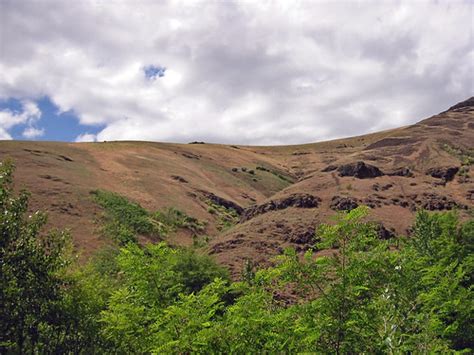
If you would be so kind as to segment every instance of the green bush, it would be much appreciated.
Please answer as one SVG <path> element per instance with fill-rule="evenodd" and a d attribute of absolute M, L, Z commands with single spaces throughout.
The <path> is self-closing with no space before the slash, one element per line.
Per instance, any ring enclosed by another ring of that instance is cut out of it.
<path fill-rule="evenodd" d="M 96 190 L 91 192 L 95 200 L 100 206 L 104 208 L 105 214 L 105 224 L 103 228 L 103 233 L 110 236 L 121 244 L 124 245 L 130 242 L 136 242 L 136 235 L 143 235 L 153 237 L 160 239 L 166 234 L 166 227 L 160 222 L 153 219 L 149 212 L 137 203 L 133 203 L 124 197 L 112 192 L 101 190 Z"/>
<path fill-rule="evenodd" d="M 206 223 L 188 215 L 184 212 L 172 207 L 167 209 L 163 212 L 158 211 L 153 214 L 154 219 L 160 222 L 170 230 L 175 230 L 179 228 L 187 229 L 191 231 L 195 235 L 201 234 L 205 229 Z"/>
<path fill-rule="evenodd" d="M 126 198 L 113 192 L 97 190 L 92 192 L 94 199 L 104 210 L 104 218 L 105 222 L 101 232 L 119 242 L 120 245 L 124 245 L 137 242 L 137 235 L 142 235 L 158 239 L 162 239 L 168 234 L 179 228 L 189 229 L 194 235 L 202 233 L 205 229 L 205 222 L 200 221 L 175 208 L 169 208 L 164 211 L 159 211 L 151 213 L 138 204 L 130 201 Z"/>

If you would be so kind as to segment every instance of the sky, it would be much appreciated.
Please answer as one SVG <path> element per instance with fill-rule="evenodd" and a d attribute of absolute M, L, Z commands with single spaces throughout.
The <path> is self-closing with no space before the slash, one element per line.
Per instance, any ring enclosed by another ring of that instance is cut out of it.
<path fill-rule="evenodd" d="M 137 140 L 180 142 L 201 141 L 232 144 L 297 144 L 357 135 L 414 123 L 442 111 L 474 94 L 474 0 L 426 1 L 295 1 L 244 0 L 240 1 L 64 0 L 0 0 L 0 140 L 9 139 L 72 141 Z"/>

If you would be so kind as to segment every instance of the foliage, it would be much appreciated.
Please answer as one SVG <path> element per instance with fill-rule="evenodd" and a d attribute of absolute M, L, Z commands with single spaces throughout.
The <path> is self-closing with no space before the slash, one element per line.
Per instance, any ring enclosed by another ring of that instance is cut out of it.
<path fill-rule="evenodd" d="M 206 223 L 188 215 L 184 212 L 178 209 L 171 207 L 162 212 L 158 211 L 153 214 L 153 218 L 158 221 L 159 221 L 168 228 L 169 231 L 173 231 L 179 228 L 187 229 L 187 230 L 191 231 L 193 235 L 198 235 L 205 231 Z"/>
<path fill-rule="evenodd" d="M 68 238 L 66 233 L 54 231 L 44 235 L 39 234 L 46 221 L 46 215 L 37 212 L 27 216 L 28 206 L 28 194 L 23 191 L 15 196 L 12 183 L 13 165 L 10 161 L 1 163 L 0 170 L 0 296 L 1 303 L 0 312 L 1 325 L 0 330 L 0 345 L 2 352 L 6 350 L 22 353 L 28 349 L 37 348 L 44 341 L 42 328 L 54 326 L 60 314 L 61 289 L 64 285 L 61 275 L 67 264 L 67 250 Z"/>
<path fill-rule="evenodd" d="M 137 234 L 160 238 L 165 232 L 165 227 L 162 223 L 157 221 L 152 218 L 149 212 L 137 203 L 131 202 L 124 197 L 112 192 L 101 190 L 95 190 L 92 193 L 96 202 L 105 209 L 105 225 L 103 229 L 104 234 L 111 236 L 121 244 L 124 245 L 130 242 L 136 242 L 136 238 Z"/>
<path fill-rule="evenodd" d="M 117 241 L 121 246 L 131 242 L 137 242 L 137 235 L 142 235 L 154 238 L 159 240 L 164 238 L 168 234 L 179 228 L 189 229 L 195 235 L 202 233 L 205 228 L 205 223 L 187 215 L 187 214 L 175 208 L 169 208 L 162 212 L 151 213 L 139 204 L 130 201 L 123 196 L 109 191 L 99 190 L 92 191 L 92 193 L 96 202 L 105 209 L 103 233 Z"/>
<path fill-rule="evenodd" d="M 464 149 L 460 147 L 458 147 L 452 146 L 448 144 L 444 144 L 440 147 L 448 153 L 458 158 L 463 166 L 469 166 L 474 164 L 474 149 Z"/>
<path fill-rule="evenodd" d="M 39 212 L 27 217 L 28 196 L 25 192 L 13 193 L 11 162 L 0 165 L 0 352 L 21 353 L 381 353 L 468 353 L 474 350 L 473 326 L 474 220 L 461 223 L 456 213 L 418 212 L 411 237 L 399 237 L 396 241 L 379 239 L 375 224 L 367 221 L 368 208 L 362 207 L 337 215 L 334 223 L 321 225 L 318 230 L 317 256 L 310 250 L 303 257 L 290 248 L 276 259 L 274 268 L 256 270 L 251 260 L 247 261 L 242 274 L 243 281 L 230 283 L 228 273 L 208 257 L 190 249 L 169 247 L 163 242 L 141 246 L 136 243 L 107 247 L 94 256 L 88 264 L 80 266 L 70 262 L 67 233 L 55 231 L 40 233 L 47 218 Z M 165 230 L 199 225 L 198 221 L 176 210 L 153 214 L 117 195 L 98 191 L 95 197 L 106 210 L 107 217 L 132 235 L 161 233 Z"/>
<path fill-rule="evenodd" d="M 124 352 L 146 352 L 157 346 L 156 327 L 151 326 L 166 315 L 166 308 L 175 306 L 187 298 L 184 296 L 199 292 L 215 279 L 227 279 L 227 272 L 215 264 L 207 257 L 199 255 L 189 250 L 172 249 L 163 243 L 142 247 L 131 243 L 122 249 L 117 259 L 121 276 L 121 287 L 112 294 L 108 308 L 102 312 L 103 329 L 105 336 Z"/>
<path fill-rule="evenodd" d="M 256 166 L 256 170 L 258 170 L 270 173 L 282 180 L 288 183 L 292 183 L 294 182 L 292 178 L 284 175 L 278 171 L 267 168 L 263 166 Z"/>
<path fill-rule="evenodd" d="M 213 215 L 217 216 L 217 229 L 221 231 L 225 230 L 229 228 L 238 223 L 239 219 L 239 214 L 232 208 L 227 208 L 224 206 L 219 205 L 215 203 L 210 200 L 205 200 L 208 205 L 208 212 Z"/>

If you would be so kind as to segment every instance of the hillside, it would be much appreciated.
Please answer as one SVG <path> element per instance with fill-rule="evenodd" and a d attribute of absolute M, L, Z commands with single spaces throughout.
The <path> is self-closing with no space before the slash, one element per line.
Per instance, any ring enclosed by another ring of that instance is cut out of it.
<path fill-rule="evenodd" d="M 145 209 L 154 210 L 175 207 L 200 220 L 207 221 L 205 234 L 210 238 L 204 249 L 230 268 L 235 275 L 239 273 L 245 260 L 249 258 L 260 264 L 266 264 L 273 255 L 280 253 L 285 246 L 293 245 L 302 252 L 309 246 L 317 224 L 327 220 L 338 210 L 347 210 L 363 203 L 372 208 L 371 217 L 381 223 L 380 236 L 408 232 L 416 209 L 441 210 L 457 209 L 465 216 L 474 205 L 474 178 L 469 170 L 474 158 L 474 97 L 441 113 L 410 126 L 357 137 L 304 145 L 265 147 L 206 144 L 172 144 L 144 142 L 58 143 L 48 142 L 0 141 L 0 159 L 11 157 L 16 165 L 16 186 L 32 191 L 31 210 L 41 209 L 49 212 L 49 225 L 60 228 L 70 228 L 76 246 L 84 258 L 109 241 L 100 234 L 99 224 L 101 209 L 91 198 L 91 191 L 99 189 L 113 191 L 141 204 Z M 213 206 L 232 207 L 239 213 L 239 221 L 229 228 L 220 228 L 219 214 L 212 211 Z M 188 231 L 181 230 L 167 237 L 170 244 L 189 245 L 194 240 Z"/>

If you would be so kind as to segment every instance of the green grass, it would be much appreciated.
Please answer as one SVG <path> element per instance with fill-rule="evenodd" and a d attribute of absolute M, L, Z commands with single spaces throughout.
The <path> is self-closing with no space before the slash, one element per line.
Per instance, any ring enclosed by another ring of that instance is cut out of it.
<path fill-rule="evenodd" d="M 443 150 L 459 159 L 462 165 L 465 166 L 469 166 L 474 164 L 474 149 L 465 149 L 458 147 L 452 146 L 448 144 L 443 144 L 441 147 Z"/>
<path fill-rule="evenodd" d="M 208 205 L 208 212 L 213 215 L 217 217 L 217 230 L 221 231 L 225 230 L 233 226 L 238 223 L 240 218 L 237 212 L 233 209 L 218 205 L 209 200 L 205 200 Z"/>
<path fill-rule="evenodd" d="M 187 229 L 194 233 L 192 235 L 197 235 L 201 233 L 205 230 L 206 225 L 206 221 L 201 221 L 195 218 L 188 215 L 184 212 L 173 207 L 171 207 L 162 212 L 163 211 L 158 211 L 153 214 L 153 218 L 159 221 L 169 228 L 169 231 L 172 231 L 181 228 Z"/>
<path fill-rule="evenodd" d="M 294 179 L 288 176 L 287 176 L 280 172 L 276 170 L 270 169 L 263 166 L 257 166 L 256 169 L 257 170 L 270 173 L 271 174 L 282 180 L 287 183 L 290 184 L 294 183 Z"/>
<path fill-rule="evenodd" d="M 191 230 L 196 235 L 205 231 L 205 222 L 200 221 L 175 208 L 169 208 L 164 211 L 157 211 L 153 213 L 147 210 L 137 203 L 131 201 L 123 196 L 109 191 L 100 190 L 96 190 L 91 192 L 95 201 L 104 209 L 102 233 L 122 245 L 132 242 L 137 243 L 137 236 L 141 235 L 161 240 L 170 233 L 180 228 Z"/>

